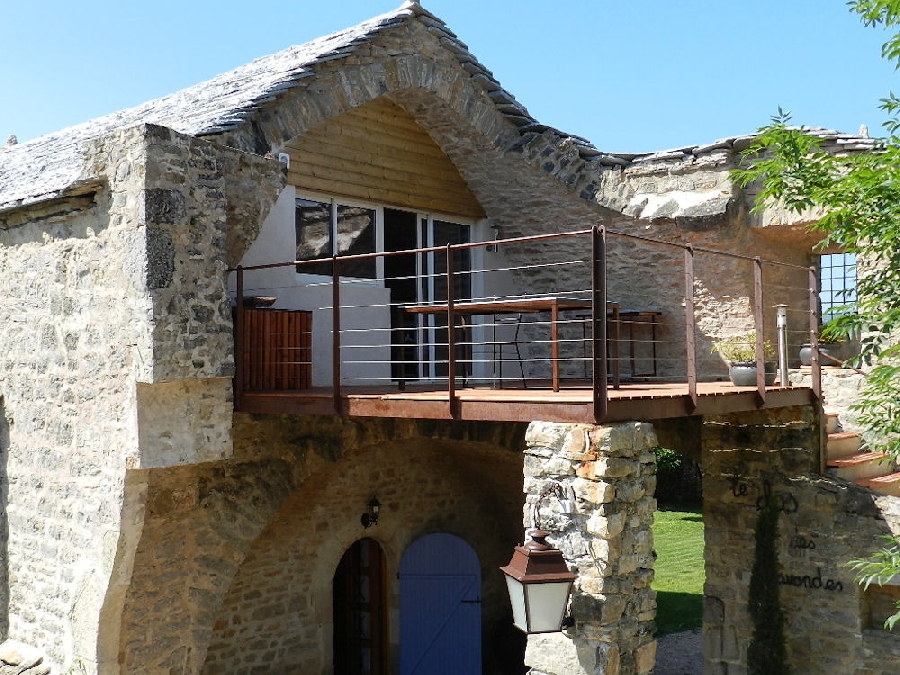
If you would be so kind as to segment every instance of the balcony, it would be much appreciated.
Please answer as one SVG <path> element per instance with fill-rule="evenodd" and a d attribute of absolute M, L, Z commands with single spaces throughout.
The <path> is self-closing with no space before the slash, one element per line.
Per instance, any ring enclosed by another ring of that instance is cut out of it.
<path fill-rule="evenodd" d="M 759 367 L 756 386 L 738 388 L 728 382 L 724 362 L 710 350 L 713 339 L 750 329 L 776 343 L 775 305 L 787 305 L 787 330 L 779 337 L 792 348 L 816 339 L 816 274 L 810 268 L 597 228 L 579 231 L 299 261 L 240 267 L 233 270 L 234 311 L 236 355 L 235 410 L 248 413 L 369 416 L 498 421 L 595 422 L 657 419 L 806 404 L 819 395 L 819 365 L 813 361 L 812 388 L 765 384 L 763 368 Z M 277 297 L 273 307 L 258 307 L 256 297 Z M 757 345 L 757 365 L 764 361 L 762 337 Z"/>

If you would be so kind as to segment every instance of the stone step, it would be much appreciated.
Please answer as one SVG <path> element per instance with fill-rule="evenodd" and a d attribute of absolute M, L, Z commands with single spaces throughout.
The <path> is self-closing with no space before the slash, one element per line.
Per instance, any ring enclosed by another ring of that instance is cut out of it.
<path fill-rule="evenodd" d="M 856 454 L 859 450 L 861 442 L 861 438 L 859 434 L 854 432 L 830 432 L 827 437 L 826 455 L 828 459 L 837 459 Z"/>
<path fill-rule="evenodd" d="M 829 434 L 834 433 L 838 431 L 839 419 L 838 413 L 830 412 L 825 413 L 826 421 L 826 432 Z"/>
<path fill-rule="evenodd" d="M 838 459 L 831 459 L 827 461 L 827 466 L 830 473 L 846 480 L 852 481 L 884 475 L 892 471 L 892 467 L 889 461 L 889 455 L 882 453 L 867 452 L 861 453 Z"/>
<path fill-rule="evenodd" d="M 900 471 L 869 478 L 858 479 L 853 481 L 858 485 L 883 494 L 900 497 Z"/>

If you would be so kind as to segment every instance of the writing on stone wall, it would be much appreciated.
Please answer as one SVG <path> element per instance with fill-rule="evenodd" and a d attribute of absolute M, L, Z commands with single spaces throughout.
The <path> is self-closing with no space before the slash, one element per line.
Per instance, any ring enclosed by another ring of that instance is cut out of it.
<path fill-rule="evenodd" d="M 756 500 L 756 507 L 758 511 L 763 509 L 766 504 L 774 503 L 776 507 L 782 512 L 787 514 L 796 513 L 799 509 L 799 504 L 792 493 L 784 491 L 773 491 L 771 485 L 768 480 L 764 480 L 759 495 Z M 730 476 L 732 496 L 739 497 L 749 496 L 750 490 L 750 486 L 740 474 Z"/>
<path fill-rule="evenodd" d="M 814 539 L 805 537 L 801 535 L 794 535 L 791 539 L 788 545 L 790 549 L 801 550 L 811 550 L 816 548 L 816 544 Z"/>
<path fill-rule="evenodd" d="M 779 584 L 789 586 L 812 589 L 822 590 L 832 592 L 843 592 L 843 585 L 841 581 L 830 579 L 823 579 L 820 568 L 817 568 L 815 575 L 808 574 L 802 575 L 779 573 L 778 578 Z"/>
<path fill-rule="evenodd" d="M 791 492 L 773 490 L 771 483 L 767 480 L 763 479 L 758 489 L 742 473 L 728 475 L 732 495 L 736 498 L 752 498 L 756 496 L 755 505 L 758 512 L 768 505 L 772 505 L 784 514 L 793 514 L 799 511 L 799 502 Z M 831 592 L 842 592 L 845 586 L 841 581 L 822 577 L 821 568 L 817 567 L 815 573 L 800 574 L 787 572 L 778 573 L 778 584 L 786 586 Z M 817 545 L 814 538 L 795 533 L 788 542 L 788 549 L 796 556 L 816 549 Z"/>

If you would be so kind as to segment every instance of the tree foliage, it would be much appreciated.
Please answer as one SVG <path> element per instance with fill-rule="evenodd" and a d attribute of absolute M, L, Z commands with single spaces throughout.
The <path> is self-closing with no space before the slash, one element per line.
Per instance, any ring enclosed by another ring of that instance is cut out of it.
<path fill-rule="evenodd" d="M 769 125 L 761 128 L 755 141 L 745 153 L 745 167 L 734 172 L 740 186 L 761 185 L 756 209 L 775 203 L 798 214 L 812 208 L 822 215 L 815 226 L 823 236 L 822 247 L 835 245 L 847 252 L 859 253 L 856 311 L 838 318 L 841 328 L 861 336 L 860 363 L 871 367 L 859 402 L 853 406 L 860 412 L 859 421 L 870 432 L 866 434 L 868 449 L 888 453 L 895 463 L 900 463 L 900 99 L 892 93 L 880 102 L 888 118 L 884 125 L 886 136 L 873 141 L 871 151 L 844 153 L 831 152 L 823 147 L 823 139 L 811 129 L 792 125 L 790 113 L 779 109 Z M 889 37 L 882 47 L 882 56 L 900 68 L 900 0 L 856 0 L 846 3 L 865 25 L 887 29 Z M 868 586 L 900 573 L 900 538 L 888 537 L 890 543 L 872 559 L 852 561 L 859 582 Z M 900 610 L 885 623 L 892 627 L 900 618 Z"/>
<path fill-rule="evenodd" d="M 864 588 L 868 588 L 871 584 L 882 585 L 891 582 L 900 570 L 900 540 L 889 535 L 883 537 L 886 543 L 884 547 L 869 560 L 853 560 L 849 566 L 856 572 L 857 578 Z M 885 620 L 885 627 L 890 630 L 900 621 L 900 611 Z"/>

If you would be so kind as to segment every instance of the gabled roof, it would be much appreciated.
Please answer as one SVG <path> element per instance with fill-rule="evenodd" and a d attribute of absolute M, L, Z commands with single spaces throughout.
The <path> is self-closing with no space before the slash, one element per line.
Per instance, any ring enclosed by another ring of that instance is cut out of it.
<path fill-rule="evenodd" d="M 88 143 L 115 131 L 144 124 L 161 125 L 187 135 L 209 136 L 229 131 L 246 123 L 260 109 L 316 73 L 319 64 L 344 58 L 385 31 L 414 20 L 423 24 L 460 63 L 493 102 L 499 112 L 516 127 L 526 140 L 548 130 L 575 146 L 581 158 L 600 166 L 625 167 L 687 161 L 701 155 L 725 152 L 738 152 L 748 146 L 753 135 L 732 137 L 704 145 L 695 145 L 652 153 L 609 153 L 599 151 L 587 140 L 538 123 L 528 112 L 469 51 L 467 46 L 438 18 L 423 8 L 417 0 L 407 0 L 397 10 L 373 18 L 358 25 L 264 57 L 207 81 L 167 96 L 23 143 L 0 149 L 0 212 L 62 196 L 77 186 L 78 181 L 92 178 L 82 176 L 85 150 Z M 855 151 L 871 149 L 873 141 L 867 138 L 814 128 L 808 130 L 839 150 Z"/>
<path fill-rule="evenodd" d="M 343 58 L 384 31 L 414 19 L 423 22 L 430 31 L 438 33 L 443 43 L 480 82 L 502 112 L 519 126 L 536 125 L 527 110 L 517 102 L 469 52 L 467 46 L 439 19 L 421 7 L 416 0 L 407 0 L 400 8 L 352 27 L 257 60 L 182 91 L 20 144 L 0 149 L 0 211 L 60 196 L 80 178 L 85 144 L 116 130 L 147 123 L 169 127 L 181 133 L 197 136 L 212 135 L 240 126 L 261 107 L 275 100 L 278 94 L 290 89 L 306 78 L 314 75 L 316 64 Z"/>

